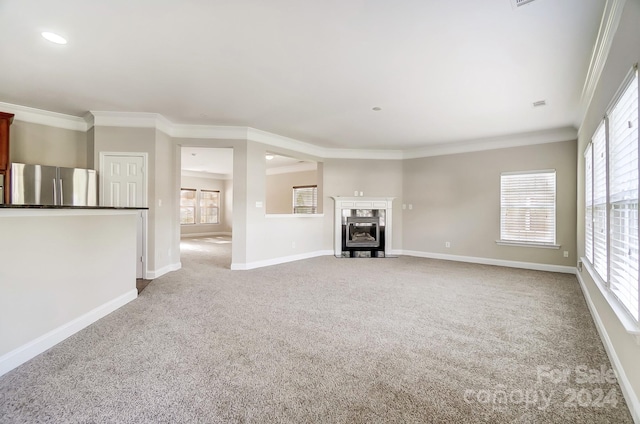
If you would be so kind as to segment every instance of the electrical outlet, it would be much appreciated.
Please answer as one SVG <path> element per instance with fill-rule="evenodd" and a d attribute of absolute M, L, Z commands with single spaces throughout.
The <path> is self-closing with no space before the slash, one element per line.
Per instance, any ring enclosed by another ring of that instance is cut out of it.
<path fill-rule="evenodd" d="M 564 257 L 567 258 L 569 257 L 569 253 L 568 251 L 564 251 L 563 254 Z"/>
<path fill-rule="evenodd" d="M 359 196 L 363 197 L 361 196 L 363 196 L 363 192 L 361 190 L 359 193 Z"/>
<path fill-rule="evenodd" d="M 406 210 L 407 205 L 406 204 L 402 204 L 402 209 L 405 210 Z"/>
<path fill-rule="evenodd" d="M 413 208 L 412 204 L 409 204 L 409 210 L 412 210 Z"/>
<path fill-rule="evenodd" d="M 358 196 L 358 192 L 356 189 L 354 192 L 354 196 L 358 197 L 356 196 Z"/>
<path fill-rule="evenodd" d="M 445 246 L 446 248 L 450 248 L 451 246 L 450 242 L 448 240 L 446 243 L 445 241 Z"/>

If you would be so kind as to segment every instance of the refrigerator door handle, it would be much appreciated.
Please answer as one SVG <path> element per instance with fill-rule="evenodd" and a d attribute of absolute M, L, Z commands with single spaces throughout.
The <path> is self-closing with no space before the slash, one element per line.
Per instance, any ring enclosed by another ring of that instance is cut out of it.
<path fill-rule="evenodd" d="M 59 205 L 64 205 L 63 188 L 63 181 L 61 177 L 59 180 L 59 186 L 60 200 Z"/>
<path fill-rule="evenodd" d="M 56 181 L 56 179 L 52 179 L 53 187 L 53 194 L 54 204 L 58 204 L 57 199 Z"/>

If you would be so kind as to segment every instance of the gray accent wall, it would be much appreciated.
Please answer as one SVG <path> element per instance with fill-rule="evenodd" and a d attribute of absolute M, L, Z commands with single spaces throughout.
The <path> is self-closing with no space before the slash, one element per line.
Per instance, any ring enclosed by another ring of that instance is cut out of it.
<path fill-rule="evenodd" d="M 408 208 L 403 210 L 403 250 L 439 254 L 566 266 L 576 266 L 576 232 L 575 227 L 576 205 L 576 141 L 562 142 L 406 160 L 403 164 L 403 202 Z M 560 249 L 550 249 L 497 245 L 496 240 L 500 239 L 500 176 L 502 172 L 540 170 L 555 169 L 557 178 L 556 243 L 561 245 Z M 569 252 L 569 258 L 562 257 L 564 250 Z M 450 248 L 445 247 L 446 242 L 450 242 Z"/>

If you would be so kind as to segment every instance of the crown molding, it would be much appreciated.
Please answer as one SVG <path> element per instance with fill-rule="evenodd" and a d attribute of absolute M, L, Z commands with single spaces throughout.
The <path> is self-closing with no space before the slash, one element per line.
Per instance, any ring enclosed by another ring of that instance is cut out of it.
<path fill-rule="evenodd" d="M 214 139 L 247 140 L 248 127 L 236 126 L 195 125 L 185 124 L 172 124 L 170 132 L 168 134 L 173 137 L 180 138 Z"/>
<path fill-rule="evenodd" d="M 226 180 L 231 179 L 231 175 L 229 174 L 212 173 L 201 171 L 181 170 L 181 176 L 186 177 L 200 178 L 218 180 Z"/>
<path fill-rule="evenodd" d="M 0 109 L 5 112 L 12 113 L 15 115 L 14 119 L 21 121 L 77 131 L 87 131 L 89 127 L 85 119 L 75 116 L 24 106 L 0 102 Z"/>
<path fill-rule="evenodd" d="M 321 157 L 325 157 L 327 149 L 312 144 L 287 137 L 249 127 L 248 126 L 247 137 L 248 140 L 265 144 L 276 147 L 293 150 L 302 153 L 313 156 Z"/>
<path fill-rule="evenodd" d="M 400 160 L 404 158 L 405 151 L 401 150 L 390 150 L 354 149 L 327 149 L 324 158 L 353 159 L 387 160 Z"/>
<path fill-rule="evenodd" d="M 594 46 L 591 59 L 587 73 L 580 100 L 578 120 L 576 126 L 579 134 L 587 112 L 596 90 L 599 81 L 603 71 L 622 15 L 626 0 L 607 0 Z"/>
<path fill-rule="evenodd" d="M 302 162 L 304 163 L 299 163 L 291 165 L 269 168 L 266 169 L 266 175 L 273 175 L 291 173 L 298 172 L 313 171 L 317 171 L 317 163 L 313 162 Z"/>
<path fill-rule="evenodd" d="M 577 140 L 577 132 L 575 128 L 571 127 L 563 127 L 561 128 L 488 138 L 473 140 L 462 142 L 435 144 L 420 148 L 411 150 L 405 150 L 403 158 L 409 159 L 463 153 L 523 146 Z"/>
<path fill-rule="evenodd" d="M 91 122 L 93 126 L 125 127 L 132 128 L 153 128 L 164 132 L 169 135 L 171 135 L 173 124 L 163 116 L 157 113 L 135 112 L 92 111 L 90 111 L 88 115 L 93 118 Z"/>
<path fill-rule="evenodd" d="M 575 140 L 578 134 L 575 128 L 569 127 L 460 142 L 433 144 L 418 148 L 402 150 L 386 150 L 325 148 L 291 138 L 256 129 L 252 127 L 175 124 L 162 115 L 156 113 L 134 112 L 90 111 L 84 117 L 80 117 L 0 102 L 0 109 L 15 114 L 15 119 L 27 122 L 80 131 L 87 131 L 94 126 L 110 126 L 134 128 L 153 128 L 175 138 L 246 140 L 290 150 L 323 159 L 353 159 L 398 160 L 470 152 L 511 147 Z"/>

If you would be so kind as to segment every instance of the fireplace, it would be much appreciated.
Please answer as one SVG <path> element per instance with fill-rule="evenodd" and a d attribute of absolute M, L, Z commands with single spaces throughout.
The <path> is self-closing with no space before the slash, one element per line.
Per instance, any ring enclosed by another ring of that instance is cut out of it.
<path fill-rule="evenodd" d="M 391 206 L 392 198 L 374 198 L 356 197 L 352 198 L 342 197 L 333 197 L 336 203 L 335 215 L 335 256 L 340 257 L 386 257 L 390 252 L 390 242 L 391 233 Z"/>
<path fill-rule="evenodd" d="M 348 247 L 380 247 L 380 221 L 378 217 L 348 217 L 346 221 L 345 238 L 345 245 Z"/>

